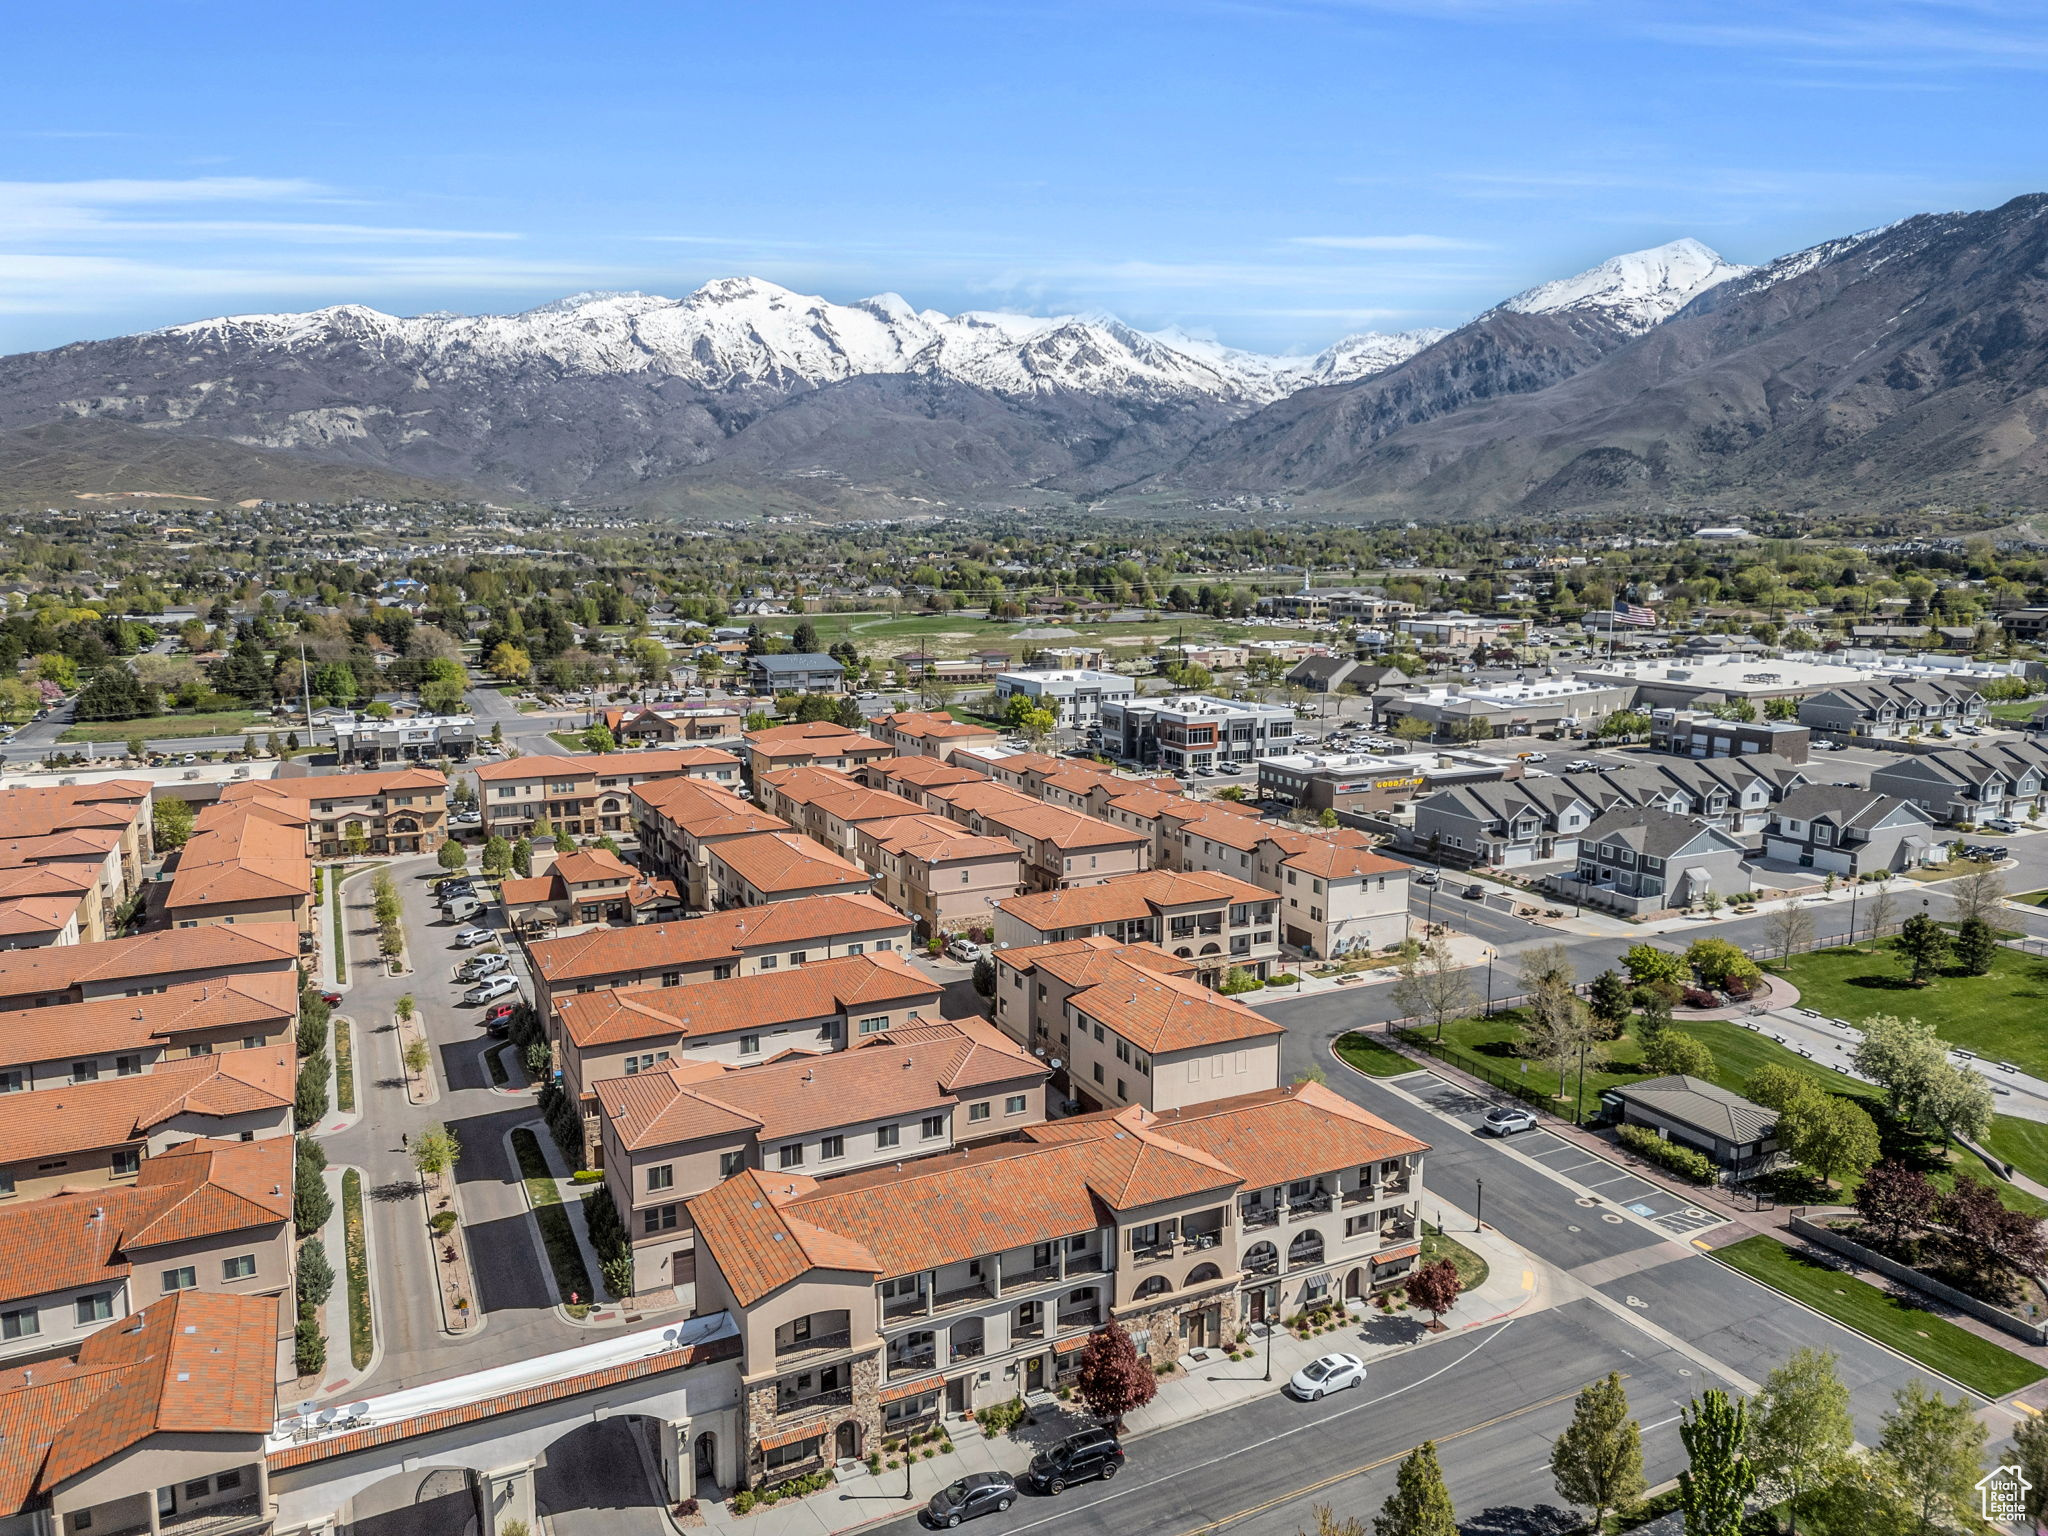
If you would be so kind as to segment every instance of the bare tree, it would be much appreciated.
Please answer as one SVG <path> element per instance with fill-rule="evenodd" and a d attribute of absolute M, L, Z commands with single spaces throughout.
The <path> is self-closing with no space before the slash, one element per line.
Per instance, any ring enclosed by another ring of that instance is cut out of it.
<path fill-rule="evenodd" d="M 1873 885 L 1873 894 L 1862 904 L 1868 916 L 1869 932 L 1873 939 L 1880 936 L 1885 928 L 1895 921 L 1897 913 L 1897 899 L 1890 889 L 1888 882 L 1880 881 Z"/>
<path fill-rule="evenodd" d="M 1401 966 L 1399 979 L 1393 985 L 1392 996 L 1404 1015 L 1422 1017 L 1431 1023 L 1439 1040 L 1445 1023 L 1471 1012 L 1477 993 L 1452 954 L 1447 938 L 1438 934 L 1406 956 Z"/>
<path fill-rule="evenodd" d="M 1811 912 L 1795 898 L 1766 917 L 1765 930 L 1771 947 L 1777 949 L 1782 960 L 1796 948 L 1803 948 L 1811 943 L 1814 937 L 1814 922 Z"/>
<path fill-rule="evenodd" d="M 1960 923 L 1974 918 L 1995 926 L 1994 920 L 2006 897 L 2006 884 L 2003 876 L 1995 870 L 1987 868 L 1948 883 L 1943 889 L 1953 906 L 1955 919 Z"/>

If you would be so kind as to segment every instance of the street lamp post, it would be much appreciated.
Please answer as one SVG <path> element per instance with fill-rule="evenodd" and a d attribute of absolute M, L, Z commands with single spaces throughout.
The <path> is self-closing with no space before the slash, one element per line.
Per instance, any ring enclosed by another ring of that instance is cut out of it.
<path fill-rule="evenodd" d="M 1485 1017 L 1490 1018 L 1492 1010 L 1491 998 L 1493 977 L 1493 970 L 1495 955 L 1490 948 L 1488 959 L 1487 969 Z"/>
<path fill-rule="evenodd" d="M 1585 1064 L 1587 1045 L 1583 1040 L 1579 1048 L 1579 1062 L 1577 1087 L 1574 1106 L 1574 1124 L 1583 1128 L 1583 1091 Z"/>
<path fill-rule="evenodd" d="M 1848 932 L 1849 945 L 1853 946 L 1856 942 L 1857 925 L 1856 921 L 1859 881 L 1858 877 L 1851 876 L 1851 915 Z"/>
<path fill-rule="evenodd" d="M 1264 1380 L 1270 1384 L 1272 1377 L 1272 1345 L 1274 1330 L 1272 1317 L 1264 1319 L 1266 1332 L 1265 1339 L 1265 1357 Z"/>
<path fill-rule="evenodd" d="M 1475 1178 L 1475 1232 L 1483 1230 L 1483 1178 Z"/>

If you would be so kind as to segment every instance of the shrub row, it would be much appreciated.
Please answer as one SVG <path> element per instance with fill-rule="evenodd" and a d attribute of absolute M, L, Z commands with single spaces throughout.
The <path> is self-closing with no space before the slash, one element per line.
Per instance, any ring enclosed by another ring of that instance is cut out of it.
<path fill-rule="evenodd" d="M 1663 1139 L 1647 1127 L 1625 1125 L 1618 1127 L 1617 1136 L 1621 1143 L 1631 1151 L 1695 1183 L 1710 1183 L 1716 1175 L 1716 1166 L 1706 1155 L 1683 1145 Z"/>

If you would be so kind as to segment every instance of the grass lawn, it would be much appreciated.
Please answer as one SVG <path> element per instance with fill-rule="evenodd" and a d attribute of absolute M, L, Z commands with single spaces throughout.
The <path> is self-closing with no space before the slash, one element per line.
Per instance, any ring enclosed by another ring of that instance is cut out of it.
<path fill-rule="evenodd" d="M 2048 1124 L 2001 1115 L 1995 1118 L 1991 1132 L 1986 1139 L 1988 1150 L 2037 1181 L 2048 1185 Z"/>
<path fill-rule="evenodd" d="M 1877 1013 L 1916 1017 L 1932 1025 L 1940 1037 L 1990 1059 L 2009 1061 L 2031 1074 L 2048 1076 L 2048 1033 L 2039 1028 L 2044 1003 L 2048 1003 L 2048 960 L 2001 949 L 1989 974 L 1978 978 L 1947 973 L 1924 987 L 1915 987 L 1903 978 L 1903 966 L 1887 946 L 1819 951 L 1769 965 L 1799 988 L 1803 1005 L 1854 1022 Z"/>
<path fill-rule="evenodd" d="M 356 1083 L 353 1062 L 352 1031 L 348 1020 L 336 1020 L 333 1024 L 333 1056 L 336 1073 L 336 1109 L 344 1113 L 353 1113 L 356 1107 Z"/>
<path fill-rule="evenodd" d="M 240 734 L 246 726 L 269 726 L 274 723 L 270 714 L 249 710 L 213 713 L 159 716 L 120 721 L 88 722 L 69 727 L 59 738 L 60 742 L 124 742 L 138 736 L 146 740 L 153 737 L 174 738 L 220 734 Z"/>
<path fill-rule="evenodd" d="M 1351 1032 L 1341 1037 L 1335 1044 L 1336 1054 L 1349 1065 L 1370 1076 L 1381 1077 L 1397 1076 L 1420 1069 L 1420 1063 L 1385 1045 L 1378 1040 L 1361 1032 Z"/>
<path fill-rule="evenodd" d="M 1988 712 L 1992 718 L 2007 720 L 2029 720 L 2042 705 L 2041 699 L 2031 699 L 1990 704 Z"/>
<path fill-rule="evenodd" d="M 510 1137 L 523 1181 L 539 1227 L 562 1305 L 571 1316 L 581 1321 L 590 1312 L 593 1286 L 568 1214 L 535 1134 L 525 1127 L 514 1130 Z"/>
<path fill-rule="evenodd" d="M 1475 1252 L 1439 1229 L 1424 1223 L 1419 1264 L 1427 1264 L 1443 1258 L 1449 1258 L 1458 1272 L 1462 1290 L 1468 1291 L 1484 1282 L 1491 1271 L 1487 1261 Z"/>
<path fill-rule="evenodd" d="M 979 649 L 1007 649 L 1020 659 L 1025 651 L 1043 645 L 1093 645 L 1131 648 L 1149 653 L 1179 637 L 1193 643 L 1242 639 L 1248 635 L 1272 635 L 1272 630 L 1191 614 L 1162 614 L 1141 622 L 1114 624 L 1071 621 L 1053 614 L 1022 621 L 993 622 L 974 614 L 864 612 L 781 616 L 757 620 L 764 632 L 789 637 L 800 622 L 809 622 L 825 647 L 850 638 L 865 655 L 893 656 L 923 649 L 940 656 L 962 656 Z M 1017 632 L 1063 627 L 1077 631 L 1073 639 L 1015 639 Z"/>
<path fill-rule="evenodd" d="M 1865 1335 L 1988 1396 L 2002 1397 L 2048 1375 L 2048 1371 L 1933 1314 L 1907 1306 L 1880 1289 L 1841 1273 L 1766 1236 L 1758 1235 L 1713 1252 L 1713 1257 Z"/>
<path fill-rule="evenodd" d="M 1711 1080 L 1732 1092 L 1745 1093 L 1751 1075 L 1765 1065 L 1778 1065 L 1814 1079 L 1825 1090 L 1857 1101 L 1877 1119 L 1885 1156 L 1909 1163 L 1941 1188 L 1951 1188 L 1959 1168 L 1991 1182 L 2007 1206 L 2048 1217 L 2048 1203 L 2000 1180 L 1967 1151 L 1950 1153 L 1915 1130 L 1897 1125 L 1885 1111 L 1882 1093 L 1874 1087 L 1801 1056 L 1763 1034 L 1726 1021 L 1679 1021 L 1673 1027 L 1698 1039 L 1715 1057 Z M 1491 1019 L 1471 1018 L 1448 1023 L 1444 1032 L 1445 1057 L 1481 1077 L 1509 1078 L 1551 1095 L 1545 1106 L 1562 1116 L 1571 1114 L 1571 1091 L 1579 1087 L 1576 1063 L 1568 1075 L 1565 1097 L 1556 1097 L 1554 1068 L 1516 1056 L 1520 1011 L 1503 1011 Z M 1627 1033 L 1588 1052 L 1584 1082 L 1583 1114 L 1587 1120 L 1598 1114 L 1603 1089 L 1640 1080 L 1647 1074 L 1632 1020 Z M 2001 1119 L 1991 1139 L 1994 1153 L 2048 1183 L 2048 1127 Z M 1837 1203 L 1852 1199 L 1861 1173 L 1850 1173 L 1835 1190 L 1823 1191 L 1798 1175 L 1778 1193 L 1789 1203 Z"/>
<path fill-rule="evenodd" d="M 373 1326 L 369 1287 L 361 1173 L 355 1169 L 344 1170 L 342 1178 L 344 1244 L 351 1359 L 354 1368 L 359 1371 L 366 1367 L 373 1352 Z"/>
<path fill-rule="evenodd" d="M 2048 890 L 2038 890 L 2010 896 L 2008 899 L 2024 904 L 2036 906 L 2048 906 Z"/>

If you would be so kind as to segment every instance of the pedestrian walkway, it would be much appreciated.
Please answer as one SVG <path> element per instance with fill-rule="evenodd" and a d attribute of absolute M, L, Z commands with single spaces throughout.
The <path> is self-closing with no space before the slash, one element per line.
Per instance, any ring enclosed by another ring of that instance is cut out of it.
<path fill-rule="evenodd" d="M 1310 967 L 1324 962 L 1288 962 L 1288 972 L 1297 979 L 1290 984 L 1237 995 L 1234 1000 L 1254 1007 L 1274 1003 L 1291 1002 L 1303 997 L 1332 992 L 1358 991 L 1362 988 L 1390 983 L 1400 978 L 1399 968 L 1390 961 L 1378 969 L 1359 971 L 1340 976 L 1320 977 L 1310 974 Z M 1480 967 L 1497 958 L 1499 952 L 1494 945 L 1474 935 L 1454 930 L 1444 934 L 1454 960 L 1459 967 Z"/>
<path fill-rule="evenodd" d="M 1491 1228 L 1478 1230 L 1469 1214 L 1442 1207 L 1451 1237 L 1487 1260 L 1489 1275 L 1444 1315 L 1442 1333 L 1429 1332 L 1426 1317 L 1410 1311 L 1384 1315 L 1365 1301 L 1353 1301 L 1341 1326 L 1303 1341 L 1283 1328 L 1252 1327 L 1247 1352 L 1234 1362 L 1219 1348 L 1184 1356 L 1174 1372 L 1161 1378 L 1154 1401 L 1126 1417 L 1124 1439 L 1131 1440 L 1277 1393 L 1294 1373 L 1320 1355 L 1337 1352 L 1357 1355 L 1369 1365 L 1394 1353 L 1457 1338 L 1462 1333 L 1553 1302 L 1536 1261 Z M 921 1506 L 953 1480 L 978 1470 L 1020 1473 L 1036 1450 L 1094 1422 L 1077 1403 L 1062 1402 L 1050 1392 L 1028 1396 L 1032 1418 L 1013 1434 L 987 1439 L 974 1421 L 953 1414 L 946 1418 L 954 1449 L 874 1474 L 864 1464 L 840 1471 L 838 1484 L 813 1495 L 736 1515 L 725 1502 L 701 1502 L 706 1528 L 735 1536 L 829 1536 L 900 1516 Z"/>

